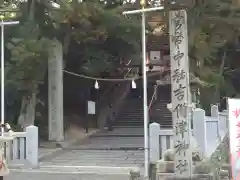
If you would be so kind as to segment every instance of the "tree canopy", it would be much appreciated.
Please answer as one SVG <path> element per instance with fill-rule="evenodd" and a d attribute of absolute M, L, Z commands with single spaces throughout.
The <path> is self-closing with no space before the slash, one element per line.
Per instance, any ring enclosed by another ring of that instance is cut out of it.
<path fill-rule="evenodd" d="M 7 44 L 9 55 L 7 58 L 7 79 L 12 82 L 15 81 L 18 87 L 21 82 L 21 87 L 30 89 L 43 79 L 45 74 L 47 57 L 48 42 L 55 38 L 62 42 L 64 49 L 64 58 L 67 67 L 78 73 L 84 73 L 92 75 L 97 75 L 102 72 L 107 71 L 113 71 L 122 59 L 131 59 L 133 54 L 138 54 L 140 49 L 140 24 L 137 18 L 126 19 L 121 13 L 119 6 L 109 6 L 109 3 L 103 3 L 99 1 L 91 1 L 81 2 L 76 0 L 70 1 L 64 1 L 58 0 L 54 1 L 42 0 L 28 0 L 27 2 L 23 1 L 2 1 L 2 9 L 5 19 L 12 18 L 10 19 L 20 20 L 18 27 L 14 27 L 8 35 Z M 41 72 L 36 71 L 38 68 Z"/>
<path fill-rule="evenodd" d="M 121 7 L 112 3 L 106 3 L 95 0 L 82 2 L 77 0 L 68 1 L 64 0 L 57 0 L 53 1 L 45 0 L 30 0 L 26 1 L 12 0 L 0 0 L 0 18 L 6 20 L 16 20 L 20 21 L 19 25 L 9 27 L 5 26 L 5 55 L 6 77 L 6 100 L 7 106 L 15 106 L 21 97 L 25 100 L 32 97 L 30 94 L 39 92 L 39 85 L 42 84 L 47 73 L 47 64 L 51 41 L 56 39 L 62 43 L 64 51 L 64 60 L 65 68 L 76 73 L 92 76 L 98 76 L 104 72 L 108 72 L 107 74 L 115 73 L 120 61 L 125 59 L 138 60 L 135 54 L 139 55 L 140 47 L 140 34 L 141 30 L 140 26 L 139 19 L 134 17 L 130 19 L 125 18 L 121 13 Z M 15 111 L 10 114 L 19 114 L 19 106 Z"/>
<path fill-rule="evenodd" d="M 63 44 L 65 67 L 77 73 L 82 73 L 94 76 L 97 76 L 103 72 L 115 73 L 120 61 L 125 60 L 140 61 L 140 48 L 141 42 L 140 35 L 141 27 L 140 18 L 137 16 L 125 17 L 121 14 L 124 8 L 129 9 L 139 7 L 139 1 L 129 1 L 109 0 L 105 1 L 93 0 L 68 0 L 56 0 L 52 1 L 48 0 L 0 0 L 0 10 L 1 18 L 15 20 L 19 20 L 20 24 L 14 27 L 6 27 L 6 73 L 7 85 L 19 89 L 23 92 L 28 94 L 38 89 L 38 85 L 42 82 L 46 74 L 47 64 L 47 59 L 50 41 L 54 39 L 58 40 Z M 239 69 L 240 65 L 238 61 L 239 53 L 239 0 L 215 0 L 209 1 L 197 0 L 192 4 L 187 1 L 176 1 L 174 8 L 179 8 L 186 7 L 179 4 L 187 3 L 188 9 L 189 54 L 191 66 L 191 70 L 195 76 L 199 78 L 204 86 L 219 91 L 216 100 L 219 96 L 221 90 L 227 92 L 226 87 L 234 86 L 232 92 L 240 89 L 237 85 L 233 83 L 233 79 L 239 76 Z M 164 2 L 166 12 L 159 13 L 159 16 L 164 16 L 167 24 L 167 11 L 173 8 L 169 0 Z M 150 1 L 148 5 L 157 5 L 159 1 Z M 149 12 L 148 17 L 153 14 Z"/>

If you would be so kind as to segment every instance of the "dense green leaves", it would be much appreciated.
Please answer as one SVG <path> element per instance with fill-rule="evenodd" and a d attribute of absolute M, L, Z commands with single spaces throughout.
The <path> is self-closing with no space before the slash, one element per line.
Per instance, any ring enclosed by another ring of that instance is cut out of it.
<path fill-rule="evenodd" d="M 236 65 L 236 60 L 238 59 L 233 60 L 232 58 L 237 52 L 235 44 L 239 42 L 238 40 L 240 35 L 239 28 L 239 13 L 240 7 L 238 1 L 232 0 L 214 0 L 210 1 L 204 1 L 204 3 L 199 4 L 193 8 L 188 10 L 188 14 L 190 15 L 189 22 L 189 38 L 191 70 L 202 80 L 207 83 L 211 90 L 211 94 L 214 90 L 216 96 L 215 101 L 219 102 L 220 95 L 222 92 L 226 95 L 233 93 L 231 78 L 233 72 L 238 70 L 240 65 Z M 234 68 L 231 68 L 233 62 L 235 65 Z M 225 88 L 228 86 L 230 88 Z"/>
<path fill-rule="evenodd" d="M 39 39 L 13 39 L 9 42 L 7 46 L 11 52 L 11 60 L 7 64 L 6 68 L 7 70 L 6 78 L 8 84 L 12 84 L 18 89 L 22 91 L 26 91 L 28 93 L 32 91 L 36 91 L 37 85 L 42 82 L 45 75 L 46 70 L 47 66 L 47 54 L 48 40 L 43 38 Z"/>

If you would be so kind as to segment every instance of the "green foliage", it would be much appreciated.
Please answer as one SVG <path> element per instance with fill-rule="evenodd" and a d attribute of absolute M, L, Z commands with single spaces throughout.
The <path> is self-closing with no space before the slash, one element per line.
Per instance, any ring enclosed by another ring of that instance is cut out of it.
<path fill-rule="evenodd" d="M 46 62 L 47 58 L 47 46 L 49 39 L 58 38 L 64 44 L 64 51 L 66 58 L 71 60 L 73 56 L 76 56 L 74 64 L 78 66 L 78 70 L 91 74 L 96 74 L 107 70 L 116 69 L 116 65 L 118 65 L 121 58 L 128 58 L 134 53 L 138 52 L 140 48 L 138 40 L 140 36 L 140 24 L 136 19 L 129 20 L 123 17 L 117 6 L 109 8 L 107 5 L 97 1 L 88 1 L 81 3 L 77 1 L 67 1 L 57 0 L 55 4 L 45 0 L 32 0 L 25 3 L 19 3 L 13 1 L 3 4 L 1 8 L 5 9 L 5 13 L 10 12 L 9 7 L 14 6 L 14 11 L 18 11 L 21 16 L 17 16 L 23 23 L 14 35 L 9 36 L 13 38 L 7 45 L 11 57 L 7 65 L 7 74 L 8 84 L 14 84 L 19 89 L 26 91 L 34 91 L 37 85 L 43 78 L 47 66 Z M 69 53 L 69 47 L 71 47 L 71 51 Z"/>
<path fill-rule="evenodd" d="M 45 75 L 46 70 L 47 66 L 47 57 L 48 39 L 43 38 L 37 39 L 29 38 L 13 38 L 7 45 L 7 46 L 11 53 L 11 58 L 8 62 L 6 66 L 6 73 L 7 85 L 16 86 L 14 87 L 23 92 L 28 94 L 32 92 L 37 91 L 38 85 L 42 82 Z"/>
<path fill-rule="evenodd" d="M 74 51 L 82 51 L 77 53 L 79 70 L 91 74 L 97 74 L 106 70 L 113 71 L 119 65 L 119 61 L 124 58 L 128 59 L 133 54 L 139 52 L 140 48 L 140 24 L 138 20 L 134 18 L 130 20 L 122 16 L 120 9 L 116 6 L 111 8 L 97 1 L 88 1 L 81 3 L 68 3 L 62 4 L 60 9 L 49 11 L 51 21 L 55 23 L 55 27 L 60 31 L 65 30 L 59 34 L 64 34 L 64 49 L 66 56 Z M 69 47 L 73 45 L 74 50 L 70 52 Z M 104 66 L 100 65 L 104 64 Z"/>
<path fill-rule="evenodd" d="M 54 2 L 47 0 L 31 0 L 21 3 L 17 0 L 8 1 L 4 0 L 0 1 L 0 15 L 3 15 L 5 20 L 19 20 L 20 24 L 6 30 L 5 38 L 6 46 L 5 61 L 6 59 L 6 99 L 9 111 L 7 118 L 13 120 L 18 116 L 22 98 L 25 99 L 31 98 L 32 91 L 38 93 L 39 86 L 43 81 L 47 71 L 48 50 L 50 41 L 56 38 L 64 45 L 64 59 L 67 65 L 67 68 L 78 73 L 85 73 L 91 76 L 98 75 L 102 72 L 106 71 L 110 72 L 114 71 L 119 64 L 119 61 L 123 58 L 127 59 L 132 58 L 132 54 L 138 54 L 140 47 L 140 24 L 138 20 L 134 18 L 130 20 L 121 15 L 121 10 L 118 5 L 111 6 L 97 0 L 87 1 L 80 3 L 76 0 L 69 1 L 63 0 L 55 0 Z M 135 59 L 139 60 L 139 56 Z"/>
<path fill-rule="evenodd" d="M 231 67 L 233 62 L 230 57 L 229 50 L 229 44 L 234 44 L 238 38 L 240 33 L 239 30 L 239 15 L 238 15 L 240 8 L 238 1 L 232 0 L 227 1 L 223 0 L 215 0 L 211 1 L 197 1 L 203 3 L 198 3 L 195 7 L 188 10 L 189 32 L 189 42 L 191 70 L 194 74 L 208 85 L 200 89 L 204 89 L 208 88 L 208 90 L 203 90 L 210 93 L 215 95 L 213 102 L 206 99 L 209 102 L 201 102 L 204 104 L 214 103 L 219 102 L 220 92 L 224 92 L 228 94 L 233 92 L 233 88 L 226 88 L 227 85 L 231 84 L 231 74 L 226 73 L 230 71 L 233 72 L 240 67 L 235 65 L 232 69 Z M 231 54 L 237 53 L 235 49 Z"/>

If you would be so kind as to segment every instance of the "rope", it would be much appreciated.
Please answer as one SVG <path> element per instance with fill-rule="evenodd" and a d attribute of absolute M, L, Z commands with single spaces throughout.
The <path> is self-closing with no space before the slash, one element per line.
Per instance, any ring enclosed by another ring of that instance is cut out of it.
<path fill-rule="evenodd" d="M 153 94 L 150 102 L 148 108 L 149 112 L 151 110 L 151 106 L 156 95 L 157 89 L 159 85 L 158 83 L 154 89 L 154 93 Z"/>
<path fill-rule="evenodd" d="M 94 80 L 101 81 L 130 81 L 140 79 L 143 77 L 141 76 L 130 78 L 110 78 L 112 79 L 108 78 L 101 78 L 88 76 L 80 74 L 75 73 L 65 70 L 62 71 L 68 74 L 82 78 Z M 156 75 L 162 73 L 160 72 L 157 72 L 147 75 L 147 77 L 155 76 Z"/>

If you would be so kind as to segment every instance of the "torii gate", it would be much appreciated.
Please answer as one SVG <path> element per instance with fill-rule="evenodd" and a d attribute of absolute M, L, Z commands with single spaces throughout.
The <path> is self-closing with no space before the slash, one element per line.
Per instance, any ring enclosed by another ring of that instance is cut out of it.
<path fill-rule="evenodd" d="M 190 149 L 191 128 L 191 98 L 189 80 L 188 44 L 187 23 L 187 15 L 185 10 L 176 10 L 172 11 L 169 11 L 169 29 L 170 43 L 171 65 L 172 107 L 172 116 L 174 128 L 175 169 L 175 175 L 185 177 L 191 179 L 192 173 L 192 154 Z M 146 22 L 145 13 L 155 11 L 163 11 L 165 6 L 161 6 L 152 8 L 145 8 L 145 0 L 141 0 L 142 9 L 123 12 L 123 15 L 134 14 L 142 14 L 142 53 L 143 87 L 144 91 L 143 96 L 144 122 L 144 151 L 145 161 L 144 165 L 145 169 L 144 177 L 148 180 L 149 178 L 149 135 L 148 128 L 149 124 L 148 115 L 147 92 L 146 60 Z"/>

